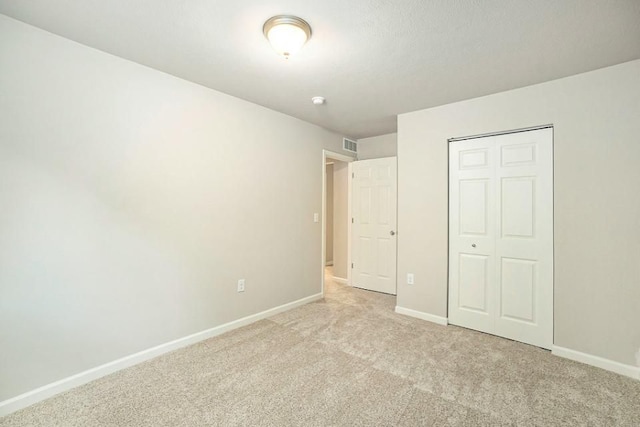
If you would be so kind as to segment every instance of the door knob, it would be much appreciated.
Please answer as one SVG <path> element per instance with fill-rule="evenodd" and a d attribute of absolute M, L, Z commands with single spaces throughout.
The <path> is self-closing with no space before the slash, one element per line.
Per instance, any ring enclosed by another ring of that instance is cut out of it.
<path fill-rule="evenodd" d="M 474 249 L 476 246 L 476 244 L 474 243 L 471 245 Z"/>
<path fill-rule="evenodd" d="M 396 234 L 395 231 L 390 231 L 390 235 L 393 236 Z"/>

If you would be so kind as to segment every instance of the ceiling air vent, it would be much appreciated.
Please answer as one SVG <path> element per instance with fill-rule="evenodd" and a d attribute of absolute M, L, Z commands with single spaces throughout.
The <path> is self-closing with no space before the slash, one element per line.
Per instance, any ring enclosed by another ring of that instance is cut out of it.
<path fill-rule="evenodd" d="M 357 153 L 357 142 L 346 138 L 343 138 L 343 149 L 350 152 Z"/>

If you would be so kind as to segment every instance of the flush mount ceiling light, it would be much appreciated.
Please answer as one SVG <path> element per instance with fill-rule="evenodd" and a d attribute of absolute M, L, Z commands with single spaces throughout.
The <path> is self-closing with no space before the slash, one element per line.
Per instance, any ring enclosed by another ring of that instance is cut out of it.
<path fill-rule="evenodd" d="M 305 20 L 291 15 L 278 15 L 272 17 L 266 21 L 263 27 L 263 33 L 276 51 L 287 59 L 301 49 L 311 36 L 311 28 Z"/>

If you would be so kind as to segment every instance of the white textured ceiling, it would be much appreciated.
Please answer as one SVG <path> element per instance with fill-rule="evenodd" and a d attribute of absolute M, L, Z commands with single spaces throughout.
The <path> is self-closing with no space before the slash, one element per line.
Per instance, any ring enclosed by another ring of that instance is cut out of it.
<path fill-rule="evenodd" d="M 640 58 L 640 0 L 195 0 L 0 0 L 0 12 L 7 15 L 81 43 L 302 119 L 356 138 L 378 135 L 395 131 L 397 114 L 529 85 Z M 262 25 L 270 16 L 284 13 L 297 15 L 308 21 L 314 30 L 312 38 L 299 54 L 287 61 L 276 55 L 262 35 Z M 315 107 L 309 99 L 316 95 L 327 97 L 327 105 Z"/>

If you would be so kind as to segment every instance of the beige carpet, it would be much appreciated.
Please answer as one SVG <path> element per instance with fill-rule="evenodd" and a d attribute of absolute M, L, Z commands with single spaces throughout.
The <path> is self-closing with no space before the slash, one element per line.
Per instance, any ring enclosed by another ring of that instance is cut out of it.
<path fill-rule="evenodd" d="M 1 419 L 0 426 L 283 426 L 296 425 L 303 426 L 538 425 L 640 426 L 640 382 L 595 368 L 556 357 L 541 349 L 452 326 L 444 327 L 393 313 L 395 298 L 328 282 L 324 301 L 307 305 L 103 378 Z"/>

